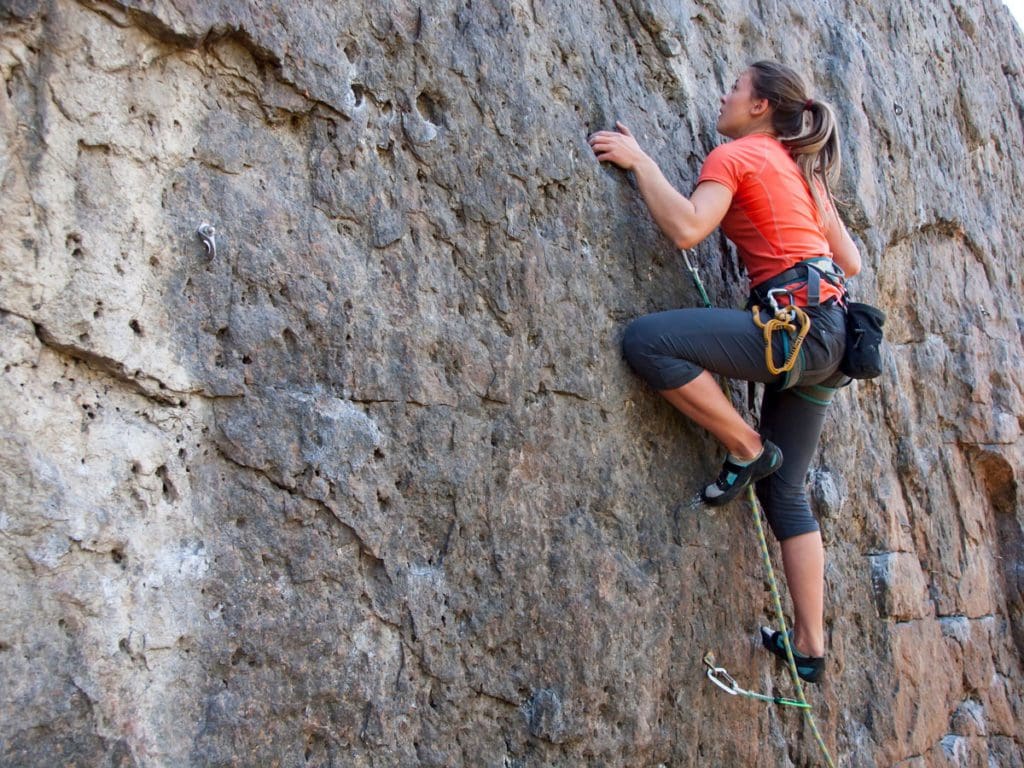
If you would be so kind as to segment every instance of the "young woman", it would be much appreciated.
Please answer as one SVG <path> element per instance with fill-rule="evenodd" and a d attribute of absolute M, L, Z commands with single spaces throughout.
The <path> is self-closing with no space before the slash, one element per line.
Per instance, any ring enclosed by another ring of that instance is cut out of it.
<path fill-rule="evenodd" d="M 860 254 L 836 212 L 828 184 L 837 174 L 841 157 L 835 117 L 828 104 L 809 98 L 801 77 L 786 65 L 759 60 L 742 73 L 722 100 L 716 131 L 732 140 L 714 149 L 704 163 L 693 193 L 688 199 L 674 189 L 624 125 L 594 134 L 589 140 L 597 158 L 633 172 L 641 194 L 659 228 L 682 249 L 692 248 L 720 225 L 737 249 L 753 285 L 751 303 L 761 307 L 761 321 L 771 319 L 770 299 L 800 306 L 812 321 L 792 373 L 771 374 L 766 362 L 764 336 L 750 312 L 726 309 L 685 309 L 652 314 L 633 321 L 622 340 L 629 365 L 675 407 L 714 435 L 728 452 L 720 477 L 701 494 L 707 504 L 726 504 L 753 481 L 774 535 L 779 540 L 795 615 L 791 638 L 800 676 L 817 683 L 823 674 L 825 645 L 823 621 L 824 555 L 819 526 L 811 512 L 805 490 L 806 473 L 818 442 L 832 387 L 843 379 L 837 371 L 845 346 L 842 276 L 857 275 L 861 266 Z M 708 372 L 765 383 L 759 432 L 745 422 Z M 774 361 L 782 362 L 795 339 L 784 331 L 773 334 Z M 768 649 L 785 658 L 781 635 L 764 627 L 761 638 Z"/>

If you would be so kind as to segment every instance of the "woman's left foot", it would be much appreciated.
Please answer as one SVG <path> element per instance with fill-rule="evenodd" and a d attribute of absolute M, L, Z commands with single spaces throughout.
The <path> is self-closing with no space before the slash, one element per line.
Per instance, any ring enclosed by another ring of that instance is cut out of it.
<path fill-rule="evenodd" d="M 825 658 L 806 656 L 797 651 L 793 645 L 792 636 L 792 630 L 789 634 L 790 646 L 799 677 L 809 683 L 819 683 L 824 674 L 825 664 Z M 761 637 L 764 647 L 788 663 L 782 632 L 773 630 L 768 627 L 761 627 Z"/>
<path fill-rule="evenodd" d="M 726 458 L 719 476 L 715 483 L 707 486 L 702 493 L 703 500 L 710 506 L 721 506 L 732 500 L 750 484 L 770 475 L 782 467 L 783 457 L 781 450 L 771 441 L 765 440 L 760 455 L 746 462 L 737 459 L 730 454 Z"/>

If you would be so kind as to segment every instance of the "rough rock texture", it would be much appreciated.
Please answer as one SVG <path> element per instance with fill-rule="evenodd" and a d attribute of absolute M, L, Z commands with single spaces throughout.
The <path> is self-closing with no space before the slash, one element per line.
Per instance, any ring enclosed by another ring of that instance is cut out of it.
<path fill-rule="evenodd" d="M 288 0 L 0 0 L 0 634 L 0 764 L 7 766 L 778 766 L 818 764 L 817 749 L 797 714 L 722 695 L 702 677 L 701 655 L 708 649 L 747 687 L 790 691 L 784 674 L 755 643 L 756 626 L 771 619 L 749 513 L 740 503 L 714 514 L 692 500 L 721 457 L 714 443 L 637 382 L 620 357 L 617 338 L 630 317 L 698 301 L 673 248 L 652 226 L 627 175 L 594 162 L 585 136 L 623 118 L 684 191 L 712 146 L 718 95 L 750 59 L 779 56 L 811 75 L 816 94 L 835 103 L 845 133 L 844 214 L 866 257 L 855 291 L 890 311 L 887 375 L 839 395 L 809 481 L 827 540 L 829 681 L 811 693 L 826 739 L 842 766 L 1024 766 L 1024 447 L 1022 229 L 1024 225 L 1024 44 L 1001 3 L 973 1 L 495 0 L 311 3 Z M 718 304 L 735 303 L 746 289 L 726 244 L 716 236 L 695 252 Z M 216 226 L 215 254 L 194 233 L 203 221 Z"/>

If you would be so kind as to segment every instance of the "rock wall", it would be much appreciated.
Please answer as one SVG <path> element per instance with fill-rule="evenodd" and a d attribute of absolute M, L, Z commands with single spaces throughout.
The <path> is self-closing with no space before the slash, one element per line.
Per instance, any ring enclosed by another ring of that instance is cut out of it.
<path fill-rule="evenodd" d="M 748 511 L 740 503 L 715 513 L 693 501 L 697 486 L 716 471 L 721 451 L 628 373 L 617 343 L 632 316 L 698 302 L 676 252 L 651 224 L 629 176 L 594 162 L 585 137 L 622 118 L 685 192 L 715 137 L 718 96 L 751 59 L 780 57 L 810 75 L 816 95 L 835 104 L 845 133 L 844 215 L 866 258 L 855 292 L 890 311 L 887 375 L 839 395 L 809 479 L 827 543 L 829 681 L 810 692 L 827 742 L 842 766 L 1024 766 L 1024 528 L 1022 466 L 1024 56 L 1021 34 L 998 1 L 866 2 L 746 0 L 467 0 L 306 3 L 283 0 L 0 0 L 0 358 L 0 764 L 7 766 L 807 766 L 820 758 L 798 714 L 723 695 L 702 677 L 701 656 L 710 649 L 746 687 L 790 691 L 784 672 L 756 647 L 755 628 L 772 617 Z M 693 254 L 717 303 L 736 303 L 746 290 L 728 245 L 716 235 Z M 195 236 L 202 222 L 216 227 L 215 250 Z"/>

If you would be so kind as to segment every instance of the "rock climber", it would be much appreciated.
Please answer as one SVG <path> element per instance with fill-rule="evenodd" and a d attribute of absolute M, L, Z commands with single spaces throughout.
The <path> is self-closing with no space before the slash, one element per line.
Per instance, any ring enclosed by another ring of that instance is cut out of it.
<path fill-rule="evenodd" d="M 717 308 L 691 308 L 656 313 L 635 319 L 624 333 L 623 348 L 630 366 L 678 410 L 714 435 L 728 452 L 719 477 L 702 491 L 704 502 L 715 506 L 727 503 L 753 482 L 774 535 L 780 541 L 786 578 L 794 606 L 794 625 L 790 639 L 801 678 L 817 683 L 824 673 L 824 551 L 819 526 L 811 511 L 804 485 L 834 386 L 846 381 L 838 369 L 845 348 L 844 278 L 858 274 L 862 265 L 859 251 L 837 213 L 829 184 L 839 175 L 840 149 L 836 118 L 829 105 L 808 95 L 803 79 L 793 69 L 773 61 L 757 61 L 742 72 L 722 99 L 716 129 L 729 140 L 708 154 L 689 199 L 676 191 L 624 124 L 591 135 L 589 142 L 597 158 L 631 172 L 655 223 L 681 249 L 691 249 L 719 226 L 735 246 L 752 284 L 750 306 L 760 307 L 760 321 L 771 320 L 770 305 L 801 307 L 811 324 L 791 372 L 773 374 L 766 359 L 766 339 L 752 312 Z M 759 430 L 746 423 L 709 373 L 766 384 L 761 404 Z M 771 335 L 773 360 L 786 360 L 795 342 L 795 334 L 784 330 Z M 762 642 L 772 653 L 786 658 L 781 633 L 762 627 Z"/>

